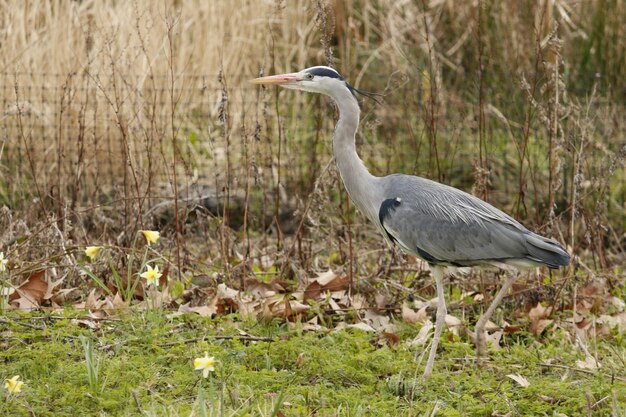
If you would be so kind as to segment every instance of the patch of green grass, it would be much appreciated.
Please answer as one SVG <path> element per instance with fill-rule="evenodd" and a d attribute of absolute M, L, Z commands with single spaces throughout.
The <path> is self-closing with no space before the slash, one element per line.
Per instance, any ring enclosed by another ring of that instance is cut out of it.
<path fill-rule="evenodd" d="M 432 379 L 422 381 L 423 361 L 419 360 L 421 352 L 407 347 L 406 341 L 416 336 L 418 328 L 400 324 L 400 345 L 390 346 L 380 342 L 379 335 L 352 330 L 323 333 L 302 332 L 278 321 L 263 323 L 241 322 L 236 316 L 212 320 L 190 315 L 169 317 L 159 310 L 124 315 L 114 320 L 98 321 L 98 330 L 87 330 L 76 318 L 83 313 L 69 311 L 62 317 L 46 318 L 39 314 L 28 315 L 12 313 L 0 322 L 2 379 L 18 375 L 26 382 L 21 393 L 12 396 L 3 391 L 0 404 L 0 415 L 30 416 L 123 415 L 173 416 L 270 416 L 275 415 L 316 416 L 418 416 L 434 414 L 443 416 L 488 415 L 520 415 L 550 416 L 560 413 L 567 415 L 616 415 L 626 409 L 626 384 L 612 376 L 623 376 L 623 359 L 626 355 L 624 339 L 610 338 L 599 343 L 597 353 L 603 365 L 599 372 L 576 371 L 575 361 L 583 357 L 572 343 L 564 343 L 567 334 L 557 332 L 548 340 L 538 341 L 524 333 L 506 336 L 503 349 L 491 351 L 489 364 L 481 370 L 475 366 L 473 346 L 464 339 L 445 333 Z M 192 366 L 194 358 L 203 356 L 205 352 L 219 360 L 215 371 L 206 380 Z M 85 339 L 91 344 L 93 358 L 99 365 L 95 381 L 88 378 L 85 362 Z M 242 329 L 248 335 L 270 337 L 273 341 L 253 341 L 238 337 Z M 531 384 L 523 389 L 508 374 L 520 374 Z"/>

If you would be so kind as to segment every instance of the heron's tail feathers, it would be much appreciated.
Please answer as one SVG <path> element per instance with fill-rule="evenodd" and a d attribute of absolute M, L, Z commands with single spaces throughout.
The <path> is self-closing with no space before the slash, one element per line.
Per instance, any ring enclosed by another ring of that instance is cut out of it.
<path fill-rule="evenodd" d="M 565 266 L 570 263 L 571 257 L 569 253 L 557 242 L 533 233 L 529 233 L 526 238 L 528 252 L 530 258 L 547 266 L 552 269 L 556 269 L 561 266 Z"/>

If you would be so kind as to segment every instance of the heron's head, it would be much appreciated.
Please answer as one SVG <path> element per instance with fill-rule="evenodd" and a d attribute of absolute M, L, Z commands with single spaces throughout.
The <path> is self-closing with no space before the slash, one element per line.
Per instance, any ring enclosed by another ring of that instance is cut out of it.
<path fill-rule="evenodd" d="M 337 71 L 332 68 L 325 66 L 315 66 L 303 70 L 299 72 L 262 77 L 251 80 L 254 84 L 277 85 L 285 88 L 325 94 L 330 96 L 339 89 L 348 89 L 353 95 L 355 90 L 349 85 Z"/>

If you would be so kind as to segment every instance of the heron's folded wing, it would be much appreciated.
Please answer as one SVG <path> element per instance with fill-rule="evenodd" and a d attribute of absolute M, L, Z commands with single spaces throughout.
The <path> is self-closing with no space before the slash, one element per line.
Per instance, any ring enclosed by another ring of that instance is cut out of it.
<path fill-rule="evenodd" d="M 455 204 L 452 208 L 440 207 L 434 208 L 432 204 L 418 199 L 400 198 L 400 202 L 390 209 L 380 218 L 381 224 L 392 240 L 405 250 L 433 263 L 447 263 L 455 265 L 470 265 L 488 261 L 527 257 L 528 253 L 524 242 L 527 231 L 522 227 L 510 222 L 508 216 L 502 220 L 472 204 L 469 209 L 460 204 Z"/>

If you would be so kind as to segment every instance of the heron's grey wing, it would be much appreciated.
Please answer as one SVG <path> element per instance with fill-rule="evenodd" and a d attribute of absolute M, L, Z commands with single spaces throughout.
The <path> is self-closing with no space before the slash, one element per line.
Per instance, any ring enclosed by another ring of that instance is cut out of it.
<path fill-rule="evenodd" d="M 388 198 L 381 205 L 379 216 L 380 223 L 390 239 L 407 251 L 424 259 L 428 262 L 464 266 L 509 259 L 521 259 L 527 257 L 528 253 L 525 235 L 530 232 L 510 217 L 479 199 L 461 191 L 450 187 L 417 177 L 403 176 L 386 177 L 394 180 L 386 188 Z"/>

